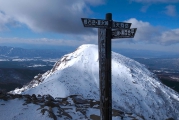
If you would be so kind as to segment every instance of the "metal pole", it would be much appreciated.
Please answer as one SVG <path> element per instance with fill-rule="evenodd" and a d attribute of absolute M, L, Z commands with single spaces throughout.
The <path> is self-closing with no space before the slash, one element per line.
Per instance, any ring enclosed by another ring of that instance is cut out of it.
<path fill-rule="evenodd" d="M 100 119 L 103 120 L 112 120 L 112 96 L 111 79 L 111 35 L 112 19 L 112 15 L 111 13 L 107 13 L 106 16 L 106 20 L 110 21 L 109 22 L 109 27 L 107 29 L 103 29 L 103 28 L 98 29 L 98 36 L 99 58 L 99 75 L 100 81 L 99 79 L 100 91 Z"/>

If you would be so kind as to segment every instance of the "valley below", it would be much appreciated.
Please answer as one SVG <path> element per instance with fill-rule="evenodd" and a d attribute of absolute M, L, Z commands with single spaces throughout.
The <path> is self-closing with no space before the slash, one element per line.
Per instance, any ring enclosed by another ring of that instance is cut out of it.
<path fill-rule="evenodd" d="M 48 60 L 33 60 L 15 61 L 0 61 L 0 90 L 3 91 L 7 92 L 15 89 L 16 88 L 20 88 L 24 85 L 30 82 L 36 75 L 45 73 L 47 71 L 51 69 L 56 60 L 51 60 L 52 59 Z"/>
<path fill-rule="evenodd" d="M 154 58 L 134 58 L 134 60 L 138 61 L 140 63 L 144 64 L 149 70 L 155 74 L 162 83 L 173 89 L 178 92 L 179 92 L 179 59 L 174 58 L 176 59 L 174 59 Z"/>

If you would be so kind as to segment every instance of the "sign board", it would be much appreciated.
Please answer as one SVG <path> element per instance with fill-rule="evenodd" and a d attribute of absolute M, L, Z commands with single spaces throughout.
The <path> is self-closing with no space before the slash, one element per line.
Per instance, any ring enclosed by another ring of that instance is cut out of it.
<path fill-rule="evenodd" d="M 112 24 L 112 28 L 115 29 L 130 29 L 131 25 L 131 23 L 117 22 L 113 21 Z"/>
<path fill-rule="evenodd" d="M 129 29 L 121 29 L 113 30 L 112 33 L 112 39 L 119 38 L 134 38 L 137 28 L 133 28 Z"/>
<path fill-rule="evenodd" d="M 110 26 L 109 23 L 110 21 L 109 20 L 97 19 L 82 18 L 81 19 L 84 26 L 84 27 L 88 27 L 103 28 L 108 28 Z M 115 29 L 122 29 L 120 28 L 125 29 L 129 29 L 131 27 L 131 23 L 119 22 L 112 21 L 112 28 Z"/>
<path fill-rule="evenodd" d="M 108 20 L 98 19 L 93 19 L 85 18 L 81 18 L 82 22 L 85 28 L 86 27 L 90 27 L 103 28 L 107 28 L 109 25 L 109 21 Z"/>

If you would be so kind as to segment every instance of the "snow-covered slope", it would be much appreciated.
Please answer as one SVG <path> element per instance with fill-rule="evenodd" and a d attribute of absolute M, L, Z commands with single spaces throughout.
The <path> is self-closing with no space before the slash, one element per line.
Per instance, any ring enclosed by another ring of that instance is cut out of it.
<path fill-rule="evenodd" d="M 119 54 L 112 52 L 112 88 L 113 108 L 119 109 L 126 112 L 131 112 L 144 117 L 146 119 L 152 119 L 163 120 L 169 118 L 179 119 L 179 95 L 174 91 L 164 85 L 149 71 L 144 66 L 133 60 L 125 57 Z M 95 45 L 81 45 L 75 52 L 68 54 L 64 56 L 55 64 L 53 68 L 42 75 L 36 76 L 32 82 L 28 85 L 22 88 L 11 91 L 11 93 L 26 94 L 42 94 L 40 95 L 49 94 L 55 97 L 66 97 L 70 95 L 81 95 L 87 99 L 94 99 L 99 100 L 99 78 L 98 47 Z"/>

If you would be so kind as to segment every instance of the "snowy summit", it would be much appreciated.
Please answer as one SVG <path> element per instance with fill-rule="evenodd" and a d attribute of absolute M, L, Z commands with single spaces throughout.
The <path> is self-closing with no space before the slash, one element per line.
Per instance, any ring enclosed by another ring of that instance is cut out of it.
<path fill-rule="evenodd" d="M 142 116 L 141 118 L 148 120 L 153 119 L 160 120 L 164 120 L 170 118 L 179 119 L 179 94 L 175 92 L 175 91 L 164 85 L 155 77 L 155 75 L 145 68 L 145 66 L 133 60 L 112 51 L 112 94 L 113 108 L 122 111 L 126 113 L 132 113 L 138 116 Z M 20 89 L 16 89 L 10 93 L 23 95 L 28 94 L 44 95 L 48 94 L 55 98 L 56 97 L 67 97 L 71 95 L 79 95 L 86 99 L 93 99 L 99 102 L 99 71 L 98 50 L 98 46 L 88 44 L 80 46 L 77 50 L 72 53 L 65 55 L 56 63 L 52 69 L 41 75 L 40 74 L 34 77 L 34 80 L 27 85 Z M 99 111 L 95 113 L 99 115 Z"/>

